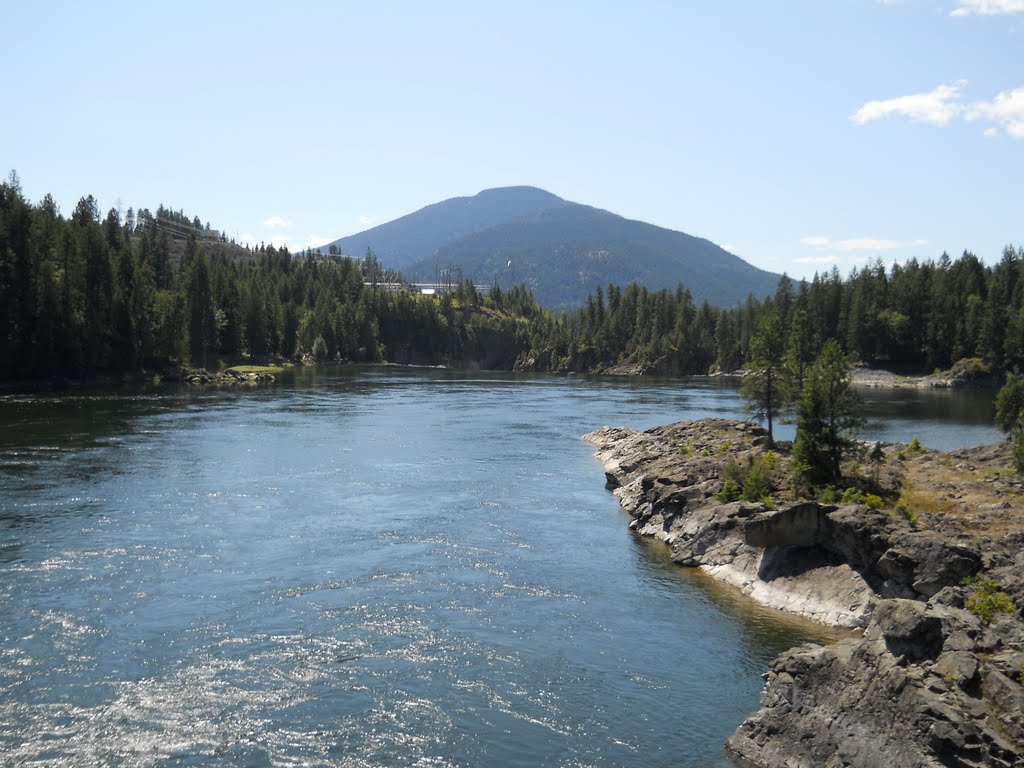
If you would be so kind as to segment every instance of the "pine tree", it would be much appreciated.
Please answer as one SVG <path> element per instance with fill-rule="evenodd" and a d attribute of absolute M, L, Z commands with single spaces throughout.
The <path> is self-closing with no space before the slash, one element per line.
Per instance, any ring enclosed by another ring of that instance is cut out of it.
<path fill-rule="evenodd" d="M 844 457 L 854 445 L 853 439 L 863 422 L 859 414 L 861 402 L 850 381 L 848 360 L 834 339 L 827 342 L 810 371 L 796 406 L 797 418 L 797 435 L 793 451 L 794 463 L 804 478 L 813 484 L 838 483 L 841 478 L 841 464 Z"/>
<path fill-rule="evenodd" d="M 766 419 L 769 445 L 774 445 L 773 428 L 774 418 L 783 410 L 786 400 L 785 340 L 779 316 L 774 311 L 762 318 L 751 342 L 751 358 L 746 367 L 748 372 L 743 381 L 740 391 L 747 401 L 747 412 L 758 419 Z"/>
<path fill-rule="evenodd" d="M 205 253 L 200 250 L 193 257 L 189 268 L 188 281 L 190 358 L 193 364 L 206 368 L 208 352 L 217 342 L 216 310 L 211 289 L 208 263 Z"/>

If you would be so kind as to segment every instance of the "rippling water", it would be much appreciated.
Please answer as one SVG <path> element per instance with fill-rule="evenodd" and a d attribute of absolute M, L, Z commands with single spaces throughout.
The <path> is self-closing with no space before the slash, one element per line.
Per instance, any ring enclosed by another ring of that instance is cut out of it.
<path fill-rule="evenodd" d="M 581 434 L 605 423 L 645 427 L 682 418 L 740 414 L 742 404 L 732 384 L 484 375 L 393 368 L 296 371 L 277 386 L 248 390 L 161 389 L 0 398 L 0 762 L 5 765 L 479 766 L 715 766 L 727 764 L 721 742 L 757 703 L 763 670 L 778 651 L 822 631 L 764 610 L 670 563 L 663 548 L 634 538 Z M 988 402 L 914 395 L 872 396 L 870 429 L 879 438 L 909 440 L 908 429 L 936 447 L 993 440 Z"/>

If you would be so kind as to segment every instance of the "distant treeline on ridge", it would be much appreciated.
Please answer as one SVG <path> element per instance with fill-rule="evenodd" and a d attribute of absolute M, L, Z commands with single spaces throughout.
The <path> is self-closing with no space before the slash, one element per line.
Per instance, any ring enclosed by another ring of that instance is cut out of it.
<path fill-rule="evenodd" d="M 811 359 L 828 339 L 836 339 L 853 360 L 913 372 L 930 372 L 964 358 L 980 358 L 994 371 L 1019 369 L 1024 361 L 1024 250 L 1008 246 L 997 264 L 988 267 L 972 254 L 885 268 L 879 261 L 844 278 L 835 270 L 804 283 L 783 277 L 774 294 L 727 308 L 695 303 L 686 289 L 652 291 L 635 284 L 595 289 L 579 310 L 555 314 L 540 307 L 525 286 L 479 293 L 469 281 L 435 297 L 381 289 L 385 271 L 371 253 L 362 259 L 309 254 L 293 256 L 283 247 L 242 248 L 226 242 L 207 223 L 165 210 L 101 214 L 93 197 L 83 197 L 66 219 L 48 194 L 38 205 L 26 201 L 14 172 L 0 187 L 0 380 L 139 374 L 177 365 L 213 367 L 221 362 L 311 356 L 319 360 L 380 361 L 482 368 L 588 372 L 638 370 L 688 375 L 741 368 L 749 359 L 751 339 L 764 312 L 776 312 L 789 346 Z"/>

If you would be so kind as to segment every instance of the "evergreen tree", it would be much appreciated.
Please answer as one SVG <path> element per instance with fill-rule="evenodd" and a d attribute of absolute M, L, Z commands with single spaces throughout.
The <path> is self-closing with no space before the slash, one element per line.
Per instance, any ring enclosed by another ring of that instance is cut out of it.
<path fill-rule="evenodd" d="M 209 350 L 217 344 L 216 309 L 211 288 L 208 263 L 205 253 L 200 250 L 192 257 L 188 278 L 190 360 L 194 363 L 206 368 Z"/>
<path fill-rule="evenodd" d="M 797 422 L 797 434 L 793 452 L 794 464 L 805 479 L 813 484 L 838 483 L 841 478 L 841 464 L 844 457 L 854 445 L 854 438 L 864 420 L 859 416 L 861 401 L 850 380 L 848 360 L 833 338 L 828 341 L 810 371 L 796 406 Z"/>
<path fill-rule="evenodd" d="M 1008 377 L 1006 383 L 997 395 L 995 403 L 996 408 L 995 423 L 1003 431 L 1009 434 L 1013 442 L 1014 461 L 1018 473 L 1024 474 L 1024 374 L 1013 372 Z"/>
<path fill-rule="evenodd" d="M 769 445 L 774 445 L 773 420 L 783 409 L 786 401 L 785 366 L 785 355 L 786 347 L 781 320 L 776 312 L 772 312 L 762 318 L 751 342 L 751 357 L 746 366 L 748 371 L 739 390 L 747 401 L 747 411 L 756 418 L 766 420 Z"/>
<path fill-rule="evenodd" d="M 791 388 L 788 399 L 794 402 L 802 391 L 808 371 L 816 358 L 816 347 L 813 330 L 807 312 L 801 306 L 792 311 L 789 337 L 786 354 L 786 361 L 787 371 L 786 382 Z"/>

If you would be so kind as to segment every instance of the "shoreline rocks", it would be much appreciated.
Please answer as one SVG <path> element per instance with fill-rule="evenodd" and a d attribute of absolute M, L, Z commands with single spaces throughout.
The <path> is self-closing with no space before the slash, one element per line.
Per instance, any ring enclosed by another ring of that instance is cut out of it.
<path fill-rule="evenodd" d="M 266 384 L 276 382 L 276 376 L 268 371 L 239 371 L 232 369 L 216 372 L 212 372 L 203 368 L 193 369 L 181 367 L 179 368 L 166 370 L 160 374 L 160 380 L 167 382 L 177 382 L 202 385 L 241 384 Z"/>
<path fill-rule="evenodd" d="M 860 504 L 841 506 L 797 499 L 772 511 L 760 502 L 718 500 L 728 462 L 744 463 L 764 453 L 768 435 L 754 424 L 709 418 L 641 431 L 606 427 L 584 436 L 604 464 L 607 484 L 631 518 L 630 528 L 668 543 L 679 565 L 698 567 L 770 607 L 801 614 L 827 624 L 864 629 L 864 636 L 842 640 L 833 646 L 803 645 L 780 655 L 767 673 L 761 708 L 745 720 L 728 742 L 728 750 L 753 765 L 769 768 L 884 766 L 1024 766 L 1024 624 L 1019 613 L 1002 614 L 989 625 L 964 608 L 970 590 L 962 584 L 996 562 L 1006 561 L 1006 573 L 996 572 L 1018 600 L 1016 559 L 1006 554 L 994 559 L 986 543 L 933 530 L 916 530 L 906 519 Z"/>

